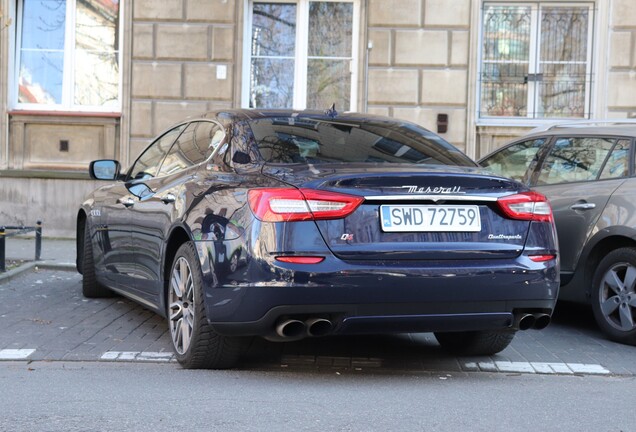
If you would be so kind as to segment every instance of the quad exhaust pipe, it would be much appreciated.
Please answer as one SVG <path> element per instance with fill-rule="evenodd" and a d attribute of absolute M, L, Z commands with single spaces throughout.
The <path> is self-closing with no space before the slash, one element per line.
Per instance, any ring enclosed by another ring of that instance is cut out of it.
<path fill-rule="evenodd" d="M 333 324 L 330 320 L 323 318 L 311 318 L 304 321 L 296 319 L 286 319 L 279 322 L 276 326 L 275 331 L 278 336 L 287 339 L 298 339 L 304 337 L 305 335 L 317 337 L 327 335 L 333 328 Z"/>
<path fill-rule="evenodd" d="M 534 315 L 525 313 L 519 316 L 517 326 L 520 330 L 526 330 L 530 329 L 534 326 L 535 322 L 535 318 Z"/>
<path fill-rule="evenodd" d="M 535 320 L 534 327 L 532 328 L 539 330 L 546 328 L 550 323 L 551 319 L 550 315 L 541 313 L 537 314 L 534 314 Z"/>
<path fill-rule="evenodd" d="M 280 322 L 276 327 L 276 334 L 281 337 L 286 338 L 298 338 L 304 334 L 306 330 L 306 326 L 304 322 L 299 320 L 292 319 L 288 319 Z"/>
<path fill-rule="evenodd" d="M 551 320 L 550 315 L 543 313 L 536 313 L 532 314 L 524 313 L 517 316 L 516 323 L 516 327 L 520 330 L 524 330 L 533 329 L 540 330 L 546 328 L 549 324 Z"/>
<path fill-rule="evenodd" d="M 307 332 L 309 336 L 323 336 L 327 334 L 332 330 L 333 326 L 332 322 L 326 319 L 322 318 L 311 318 L 313 319 L 308 319 L 305 323 L 307 327 Z"/>

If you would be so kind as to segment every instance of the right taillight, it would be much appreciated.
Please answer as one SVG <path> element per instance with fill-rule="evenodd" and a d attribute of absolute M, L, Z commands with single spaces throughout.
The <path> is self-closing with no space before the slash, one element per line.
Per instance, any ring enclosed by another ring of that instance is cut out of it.
<path fill-rule="evenodd" d="M 512 219 L 532 221 L 549 222 L 553 220 L 552 210 L 546 197 L 539 193 L 532 191 L 518 194 L 501 197 L 497 201 L 500 208 L 506 216 Z"/>

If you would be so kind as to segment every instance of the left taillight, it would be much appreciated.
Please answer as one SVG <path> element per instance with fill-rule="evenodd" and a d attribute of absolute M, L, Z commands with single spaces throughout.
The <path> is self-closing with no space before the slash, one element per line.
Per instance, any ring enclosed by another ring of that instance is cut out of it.
<path fill-rule="evenodd" d="M 258 219 L 266 222 L 297 221 L 335 219 L 343 218 L 352 213 L 363 201 L 362 197 L 333 192 L 310 189 L 278 188 L 263 188 L 248 190 L 248 200 L 251 209 Z"/>
<path fill-rule="evenodd" d="M 512 219 L 545 222 L 550 222 L 554 219 L 551 207 L 546 197 L 538 192 L 531 191 L 518 194 L 501 197 L 497 200 L 498 205 L 505 215 Z"/>

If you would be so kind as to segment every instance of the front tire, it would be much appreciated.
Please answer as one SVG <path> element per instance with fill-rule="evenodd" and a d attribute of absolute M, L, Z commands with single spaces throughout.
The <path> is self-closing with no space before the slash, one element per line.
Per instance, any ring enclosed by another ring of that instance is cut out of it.
<path fill-rule="evenodd" d="M 84 227 L 84 233 L 82 255 L 82 290 L 84 297 L 91 298 L 104 298 L 114 296 L 114 292 L 100 284 L 97 280 L 95 269 L 93 249 L 89 226 L 87 223 Z"/>
<path fill-rule="evenodd" d="M 613 341 L 632 345 L 636 345 L 636 249 L 625 247 L 610 252 L 599 264 L 594 276 L 591 297 L 592 307 L 596 321 L 603 332 Z"/>
<path fill-rule="evenodd" d="M 516 331 L 507 330 L 505 331 L 484 331 L 462 332 L 439 332 L 433 333 L 442 347 L 442 348 L 451 353 L 462 356 L 484 356 L 497 354 L 505 349 L 513 341 Z"/>
<path fill-rule="evenodd" d="M 170 331 L 176 358 L 185 369 L 199 369 L 203 368 L 218 369 L 232 368 L 238 360 L 244 345 L 244 340 L 240 338 L 227 337 L 217 334 L 208 322 L 204 301 L 202 274 L 196 251 L 192 242 L 186 242 L 179 248 L 173 261 L 168 282 L 168 318 Z"/>

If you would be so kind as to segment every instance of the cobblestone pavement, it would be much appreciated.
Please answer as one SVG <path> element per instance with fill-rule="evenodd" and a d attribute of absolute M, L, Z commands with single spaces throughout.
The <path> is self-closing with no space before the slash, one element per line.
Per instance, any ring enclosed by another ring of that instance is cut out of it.
<path fill-rule="evenodd" d="M 636 375 L 636 347 L 621 345 L 605 340 L 595 325 L 590 308 L 565 304 L 558 307 L 552 324 L 546 330 L 518 332 L 511 346 L 495 357 L 457 358 L 442 351 L 432 334 L 413 334 L 389 336 L 340 337 L 314 338 L 292 343 L 273 343 L 260 339 L 254 339 L 240 367 L 261 369 L 282 368 L 318 368 L 356 370 L 380 370 L 446 373 L 461 371 L 488 371 L 512 373 L 542 373 Z M 81 276 L 71 271 L 40 270 L 26 272 L 16 278 L 0 283 L 0 360 L 99 361 L 144 361 L 173 362 L 170 337 L 164 319 L 121 297 L 106 299 L 84 299 L 81 293 Z"/>

